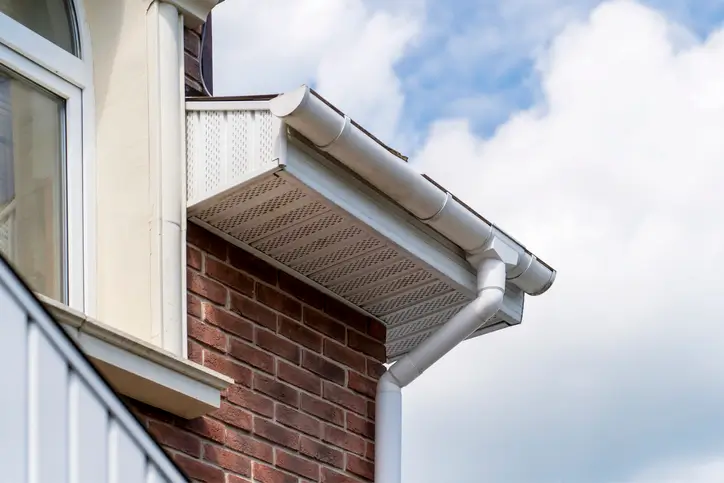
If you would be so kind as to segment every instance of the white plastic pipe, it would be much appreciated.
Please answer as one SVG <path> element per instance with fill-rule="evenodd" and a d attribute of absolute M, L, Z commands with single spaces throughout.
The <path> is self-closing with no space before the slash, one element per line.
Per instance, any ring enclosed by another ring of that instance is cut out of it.
<path fill-rule="evenodd" d="M 376 401 L 375 483 L 401 483 L 402 411 L 402 395 L 401 390 L 412 382 L 426 370 L 490 319 L 499 309 L 503 301 L 506 279 L 506 267 L 503 261 L 495 257 L 482 258 L 478 268 L 478 297 L 413 350 L 391 366 L 382 376 L 378 383 Z"/>
<path fill-rule="evenodd" d="M 470 257 L 475 257 L 492 237 L 497 237 L 518 253 L 514 265 L 508 267 L 508 280 L 530 295 L 537 295 L 546 291 L 554 281 L 555 271 L 523 247 L 422 175 L 306 86 L 294 90 L 270 100 L 270 111 L 312 142 L 317 148 L 326 152 L 388 196 L 420 220 L 427 224 L 462 248 Z"/>
<path fill-rule="evenodd" d="M 183 164 L 184 129 L 183 18 L 174 4 L 157 1 L 150 5 L 148 13 L 149 37 L 149 66 L 153 73 L 149 81 L 151 121 L 151 177 L 154 212 L 151 225 L 152 235 L 152 286 L 154 290 L 152 301 L 152 339 L 165 349 L 179 356 L 186 356 L 184 275 L 185 257 L 185 184 Z"/>

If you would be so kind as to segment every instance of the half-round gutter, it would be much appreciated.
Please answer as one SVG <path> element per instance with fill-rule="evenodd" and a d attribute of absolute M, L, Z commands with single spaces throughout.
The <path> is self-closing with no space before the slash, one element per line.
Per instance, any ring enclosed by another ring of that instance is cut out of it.
<path fill-rule="evenodd" d="M 496 237 L 517 253 L 516 259 L 507 260 L 507 279 L 529 295 L 542 294 L 553 284 L 556 272 L 524 247 L 461 203 L 418 172 L 305 85 L 295 90 L 270 100 L 270 111 L 312 142 L 317 148 L 328 153 L 415 216 L 463 249 L 473 263 L 487 242 Z"/>

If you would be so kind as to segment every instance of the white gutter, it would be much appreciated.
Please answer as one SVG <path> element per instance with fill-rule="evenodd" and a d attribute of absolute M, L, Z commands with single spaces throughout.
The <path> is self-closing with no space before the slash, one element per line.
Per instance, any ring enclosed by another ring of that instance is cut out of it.
<path fill-rule="evenodd" d="M 388 196 L 412 214 L 463 249 L 473 262 L 487 243 L 495 237 L 502 241 L 517 253 L 516 259 L 507 266 L 507 279 L 529 295 L 537 295 L 546 291 L 553 283 L 556 272 L 517 242 L 481 217 L 417 171 L 305 85 L 295 90 L 270 100 L 270 111 L 312 142 L 317 148 L 326 152 Z"/>

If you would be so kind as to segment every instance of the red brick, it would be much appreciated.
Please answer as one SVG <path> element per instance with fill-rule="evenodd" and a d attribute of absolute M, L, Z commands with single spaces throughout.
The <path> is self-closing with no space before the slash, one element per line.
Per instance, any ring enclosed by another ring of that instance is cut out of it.
<path fill-rule="evenodd" d="M 366 410 L 367 418 L 374 421 L 376 416 L 376 405 L 374 401 L 367 401 L 367 406 Z"/>
<path fill-rule="evenodd" d="M 277 281 L 277 269 L 266 262 L 244 250 L 238 247 L 230 246 L 228 250 L 229 259 L 229 263 L 236 268 L 241 270 L 259 279 L 272 285 L 276 285 Z"/>
<path fill-rule="evenodd" d="M 187 270 L 187 286 L 190 291 L 200 296 L 218 304 L 223 305 L 226 303 L 227 295 L 227 289 L 221 284 L 205 277 L 191 270 Z"/>
<path fill-rule="evenodd" d="M 327 297 L 315 288 L 308 284 L 284 272 L 279 272 L 278 279 L 279 288 L 285 292 L 303 302 L 320 310 L 324 308 Z"/>
<path fill-rule="evenodd" d="M 179 426 L 206 438 L 217 442 L 223 444 L 225 441 L 226 427 L 221 423 L 207 417 L 201 417 L 190 420 L 184 420 Z"/>
<path fill-rule="evenodd" d="M 247 431 L 252 431 L 252 414 L 226 401 L 222 401 L 219 409 L 212 413 L 212 416 L 228 424 Z"/>
<path fill-rule="evenodd" d="M 173 426 L 151 420 L 148 427 L 149 432 L 153 435 L 160 444 L 179 450 L 192 456 L 199 457 L 201 450 L 201 442 L 199 438 L 187 432 Z"/>
<path fill-rule="evenodd" d="M 270 421 L 255 416 L 254 421 L 254 434 L 279 445 L 295 450 L 299 449 L 300 434 L 296 432 Z"/>
<path fill-rule="evenodd" d="M 203 347 L 196 342 L 189 338 L 187 341 L 187 355 L 188 359 L 198 364 L 203 364 Z"/>
<path fill-rule="evenodd" d="M 278 378 L 295 386 L 317 395 L 321 395 L 322 382 L 320 377 L 283 361 L 279 360 L 277 363 L 277 372 Z"/>
<path fill-rule="evenodd" d="M 341 451 L 321 442 L 312 439 L 302 435 L 300 443 L 300 452 L 305 455 L 311 458 L 338 468 L 343 468 L 344 458 L 344 453 Z"/>
<path fill-rule="evenodd" d="M 201 79 L 201 72 L 199 59 L 187 52 L 184 52 L 184 71 L 186 76 L 197 80 Z"/>
<path fill-rule="evenodd" d="M 346 342 L 346 327 L 323 313 L 307 307 L 304 307 L 303 316 L 304 324 L 332 338 L 341 342 Z"/>
<path fill-rule="evenodd" d="M 220 330 L 212 326 L 203 323 L 195 318 L 188 316 L 187 319 L 187 330 L 188 336 L 207 345 L 215 348 L 223 352 L 227 352 L 228 341 L 228 337 Z"/>
<path fill-rule="evenodd" d="M 302 307 L 301 303 L 279 291 L 265 284 L 258 283 L 256 287 L 256 300 L 265 305 L 283 314 L 298 320 L 301 320 Z"/>
<path fill-rule="evenodd" d="M 202 321 L 215 325 L 228 332 L 248 340 L 253 340 L 253 330 L 254 326 L 251 322 L 220 308 L 208 303 L 202 303 Z"/>
<path fill-rule="evenodd" d="M 296 364 L 300 364 L 300 348 L 295 344 L 265 329 L 261 329 L 257 327 L 255 331 L 255 337 L 256 345 Z"/>
<path fill-rule="evenodd" d="M 321 435 L 321 423 L 316 419 L 301 412 L 283 405 L 277 404 L 275 416 L 276 421 L 284 425 L 315 437 L 319 438 Z"/>
<path fill-rule="evenodd" d="M 225 483 L 252 483 L 251 480 L 246 479 L 230 473 L 227 473 Z"/>
<path fill-rule="evenodd" d="M 237 385 L 230 387 L 227 391 L 227 399 L 232 403 L 259 414 L 269 417 L 273 417 L 274 411 L 274 404 L 272 400 L 262 395 Z"/>
<path fill-rule="evenodd" d="M 353 390 L 370 398 L 374 399 L 376 394 L 376 382 L 373 380 L 363 376 L 358 373 L 353 371 L 348 371 L 348 388 Z"/>
<path fill-rule="evenodd" d="M 328 339 L 324 341 L 324 345 L 323 354 L 332 359 L 358 371 L 364 372 L 366 368 L 365 356 L 343 345 Z"/>
<path fill-rule="evenodd" d="M 312 350 L 318 352 L 322 352 L 322 336 L 318 333 L 306 327 L 287 317 L 280 315 L 278 323 L 279 325 L 279 334 Z"/>
<path fill-rule="evenodd" d="M 232 338 L 229 347 L 229 353 L 235 358 L 245 363 L 269 373 L 274 374 L 275 369 L 274 358 L 272 355 L 240 340 Z"/>
<path fill-rule="evenodd" d="M 233 472 L 246 476 L 251 476 L 251 460 L 247 457 L 218 446 L 208 444 L 204 446 L 204 459 Z"/>
<path fill-rule="evenodd" d="M 193 316 L 197 318 L 201 318 L 202 314 L 201 307 L 201 300 L 197 297 L 191 294 L 187 294 L 187 314 Z"/>
<path fill-rule="evenodd" d="M 228 376 L 234 379 L 235 383 L 249 387 L 251 387 L 252 379 L 252 371 L 247 367 L 236 363 L 224 356 L 215 353 L 211 351 L 206 350 L 204 356 L 204 366 L 208 368 Z"/>
<path fill-rule="evenodd" d="M 342 474 L 327 468 L 321 468 L 321 477 L 320 482 L 323 483 L 360 483 L 356 478 Z"/>
<path fill-rule="evenodd" d="M 255 482 L 264 483 L 297 483 L 299 478 L 287 474 L 269 466 L 257 462 L 253 462 L 253 477 Z"/>
<path fill-rule="evenodd" d="M 366 374 L 376 380 L 377 380 L 383 375 L 386 370 L 385 366 L 379 362 L 373 359 L 368 358 L 367 363 Z"/>
<path fill-rule="evenodd" d="M 382 343 L 386 342 L 386 326 L 381 322 L 375 319 L 371 318 L 368 321 L 367 334 L 371 336 L 375 340 Z"/>
<path fill-rule="evenodd" d="M 374 423 L 363 418 L 351 412 L 346 412 L 346 427 L 348 431 L 352 432 L 365 437 L 374 441 L 375 433 L 375 428 Z"/>
<path fill-rule="evenodd" d="M 375 444 L 372 442 L 368 441 L 366 447 L 366 452 L 365 456 L 368 460 L 373 461 L 375 460 Z"/>
<path fill-rule="evenodd" d="M 197 225 L 190 222 L 187 226 L 187 242 L 197 247 L 203 251 L 211 254 L 217 258 L 222 260 L 226 260 L 228 242 Z"/>
<path fill-rule="evenodd" d="M 255 391 L 260 392 L 288 405 L 298 407 L 299 403 L 299 391 L 291 386 L 258 373 L 254 374 L 254 387 Z"/>
<path fill-rule="evenodd" d="M 131 399 L 121 396 L 122 399 L 130 406 L 143 413 L 147 418 L 174 425 L 178 423 L 181 418 L 157 408 L 143 403 L 139 401 Z"/>
<path fill-rule="evenodd" d="M 370 461 L 365 460 L 356 456 L 350 453 L 347 457 L 346 469 L 349 472 L 370 480 L 374 480 L 374 464 Z"/>
<path fill-rule="evenodd" d="M 366 333 L 369 317 L 338 300 L 336 300 L 330 297 L 326 302 L 324 310 L 328 315 L 350 327 L 363 333 Z"/>
<path fill-rule="evenodd" d="M 326 359 L 308 351 L 304 351 L 302 359 L 302 367 L 318 375 L 327 380 L 335 382 L 341 385 L 344 385 L 346 380 L 346 372 L 344 368 Z"/>
<path fill-rule="evenodd" d="M 323 400 L 301 393 L 300 404 L 302 411 L 306 412 L 319 418 L 341 426 L 344 424 L 344 411 L 341 409 Z"/>
<path fill-rule="evenodd" d="M 224 472 L 219 468 L 193 458 L 180 454 L 174 454 L 173 459 L 189 478 L 206 483 L 215 483 L 224 481 Z"/>
<path fill-rule="evenodd" d="M 226 445 L 230 448 L 252 457 L 269 463 L 273 463 L 273 447 L 268 443 L 254 438 L 254 437 L 243 434 L 239 432 L 230 430 L 227 434 L 227 440 Z"/>
<path fill-rule="evenodd" d="M 331 425 L 325 425 L 323 440 L 329 443 L 351 452 L 364 456 L 366 449 L 366 441 L 362 438 L 353 434 Z"/>
<path fill-rule="evenodd" d="M 230 296 L 230 309 L 246 318 L 272 330 L 276 331 L 276 313 L 270 309 L 259 303 L 239 294 L 232 292 Z"/>
<path fill-rule="evenodd" d="M 200 50 L 200 39 L 198 35 L 192 30 L 185 26 L 184 31 L 184 49 L 190 53 L 190 54 L 198 57 Z"/>
<path fill-rule="evenodd" d="M 348 346 L 353 349 L 357 350 L 374 358 L 381 362 L 386 361 L 386 350 L 384 344 L 383 344 L 368 337 L 353 331 L 349 331 L 348 338 Z"/>
<path fill-rule="evenodd" d="M 187 246 L 187 266 L 200 271 L 202 267 L 202 252 L 194 247 Z"/>
<path fill-rule="evenodd" d="M 319 464 L 300 457 L 277 449 L 275 452 L 276 456 L 276 466 L 288 471 L 313 480 L 317 481 L 319 477 Z"/>
<path fill-rule="evenodd" d="M 207 257 L 205 263 L 205 273 L 210 277 L 239 292 L 249 296 L 253 296 L 254 290 L 254 279 L 231 266 L 212 258 Z"/>
<path fill-rule="evenodd" d="M 330 401 L 355 412 L 361 415 L 365 415 L 367 407 L 365 398 L 339 386 L 325 381 L 323 391 L 324 398 Z"/>

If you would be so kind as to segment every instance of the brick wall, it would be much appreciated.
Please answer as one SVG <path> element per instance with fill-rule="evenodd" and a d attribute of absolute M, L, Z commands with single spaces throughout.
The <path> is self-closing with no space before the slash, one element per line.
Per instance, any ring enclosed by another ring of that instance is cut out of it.
<path fill-rule="evenodd" d="M 142 421 L 192 479 L 207 482 L 239 483 L 243 482 L 280 483 L 316 482 L 333 483 L 358 483 L 373 480 L 374 398 L 377 380 L 383 369 L 385 328 L 379 324 L 191 223 L 188 232 L 188 308 L 189 358 L 235 379 L 236 384 L 224 393 L 221 409 L 205 417 L 186 421 L 138 403 L 132 403 Z"/>
<path fill-rule="evenodd" d="M 205 96 L 201 80 L 203 75 L 207 87 L 210 92 L 213 92 L 212 41 L 212 24 L 211 15 L 209 15 L 206 24 L 206 36 L 202 46 L 202 28 L 193 29 L 186 27 L 184 29 L 184 59 L 185 81 L 185 92 L 187 96 Z M 203 74 L 201 68 L 201 59 L 203 59 Z"/>

